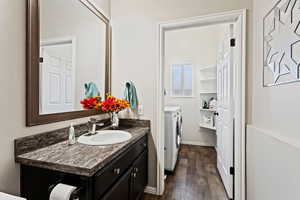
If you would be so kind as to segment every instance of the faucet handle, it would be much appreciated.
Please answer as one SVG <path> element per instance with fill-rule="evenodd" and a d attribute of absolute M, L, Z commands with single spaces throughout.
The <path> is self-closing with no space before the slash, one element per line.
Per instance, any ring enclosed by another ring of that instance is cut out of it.
<path fill-rule="evenodd" d="M 94 118 L 90 118 L 88 122 L 88 123 L 90 127 L 91 130 L 92 128 L 92 130 L 96 128 L 96 126 L 100 127 L 104 127 L 105 125 L 105 123 L 98 120 Z"/>

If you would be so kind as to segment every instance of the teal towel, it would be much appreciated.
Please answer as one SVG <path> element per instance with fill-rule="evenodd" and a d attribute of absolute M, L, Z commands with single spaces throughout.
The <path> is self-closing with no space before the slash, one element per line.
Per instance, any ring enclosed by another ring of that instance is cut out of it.
<path fill-rule="evenodd" d="M 137 109 L 138 105 L 138 100 L 137 95 L 136 88 L 133 82 L 131 81 L 127 81 L 125 84 L 125 89 L 124 96 L 125 100 L 127 100 L 130 105 L 131 108 L 133 109 Z"/>
<path fill-rule="evenodd" d="M 100 93 L 98 88 L 96 84 L 92 82 L 88 83 L 85 83 L 84 88 L 85 86 L 85 97 L 88 98 L 98 96 L 100 96 Z"/>

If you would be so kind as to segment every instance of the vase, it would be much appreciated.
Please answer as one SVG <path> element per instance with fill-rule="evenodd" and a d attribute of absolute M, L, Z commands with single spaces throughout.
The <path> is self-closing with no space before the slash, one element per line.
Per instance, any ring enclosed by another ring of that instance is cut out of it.
<path fill-rule="evenodd" d="M 116 112 L 111 112 L 111 126 L 113 129 L 117 129 L 119 126 L 119 122 L 118 113 Z"/>

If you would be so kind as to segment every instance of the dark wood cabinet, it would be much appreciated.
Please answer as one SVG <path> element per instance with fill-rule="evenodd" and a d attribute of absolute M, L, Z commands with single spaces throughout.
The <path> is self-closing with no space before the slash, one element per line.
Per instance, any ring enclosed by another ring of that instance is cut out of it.
<path fill-rule="evenodd" d="M 138 199 L 142 199 L 144 192 L 145 186 L 147 185 L 148 175 L 147 171 L 148 167 L 147 160 L 148 162 L 147 153 L 148 152 L 144 152 L 135 162 L 133 166 L 132 173 L 132 180 L 131 185 L 132 183 L 131 192 L 131 198 L 129 199 L 134 199 L 134 200 Z"/>
<path fill-rule="evenodd" d="M 133 164 L 121 178 L 114 185 L 106 194 L 104 197 L 99 199 L 104 200 L 115 200 L 119 199 L 126 200 L 138 200 L 142 199 L 144 192 L 145 186 L 147 185 L 148 179 L 148 151 L 144 151 L 136 160 Z"/>
<path fill-rule="evenodd" d="M 29 200 L 45 200 L 49 199 L 49 195 L 50 193 L 49 188 L 58 183 L 62 183 L 72 185 L 81 188 L 80 193 L 80 200 L 116 200 L 120 199 L 125 200 L 140 200 L 143 196 L 145 187 L 148 182 L 148 159 L 147 136 L 145 136 L 133 144 L 124 152 L 96 173 L 92 177 L 82 176 L 71 174 L 35 167 L 25 165 L 21 165 L 21 196 Z"/>
<path fill-rule="evenodd" d="M 131 182 L 132 170 L 128 170 L 120 179 L 111 189 L 110 191 L 106 193 L 106 195 L 100 200 L 116 200 L 120 199 L 125 200 L 130 200 L 131 186 Z"/>
<path fill-rule="evenodd" d="M 147 151 L 144 151 L 135 162 L 133 165 L 111 189 L 110 191 L 106 193 L 106 195 L 100 200 L 116 200 L 120 199 L 125 200 L 141 200 L 143 196 L 145 187 L 147 184 L 148 175 L 147 170 L 148 166 L 147 162 L 148 160 L 147 155 Z"/>

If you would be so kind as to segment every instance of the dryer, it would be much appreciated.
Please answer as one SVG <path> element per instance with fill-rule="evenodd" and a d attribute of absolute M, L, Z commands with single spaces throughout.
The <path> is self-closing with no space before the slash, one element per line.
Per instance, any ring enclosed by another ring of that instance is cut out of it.
<path fill-rule="evenodd" d="M 165 162 L 165 171 L 173 173 L 178 159 L 178 153 L 180 149 L 182 134 L 182 114 L 181 107 L 179 106 L 166 106 L 165 109 Z"/>

